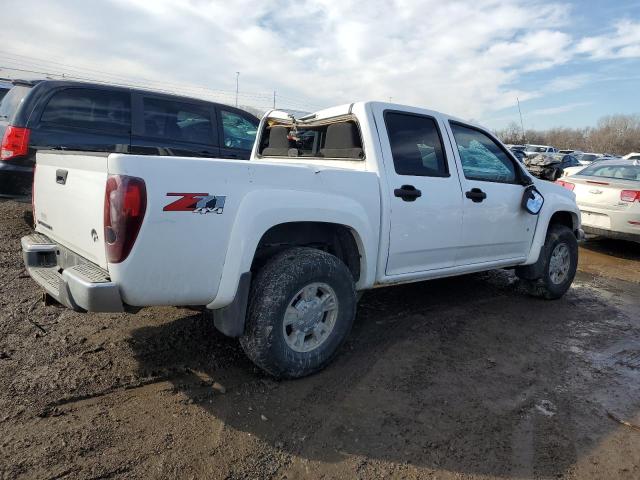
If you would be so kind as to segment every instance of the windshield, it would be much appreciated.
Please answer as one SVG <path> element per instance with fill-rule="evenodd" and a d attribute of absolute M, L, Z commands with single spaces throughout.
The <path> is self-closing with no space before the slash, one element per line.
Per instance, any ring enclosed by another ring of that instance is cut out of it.
<path fill-rule="evenodd" d="M 13 87 L 0 102 L 0 120 L 10 120 L 17 109 L 19 105 L 31 88 L 23 85 L 19 85 Z"/>
<path fill-rule="evenodd" d="M 579 174 L 583 176 L 588 176 L 608 178 L 624 180 L 640 181 L 640 165 L 613 164 L 615 165 L 598 163 L 585 168 Z"/>
<path fill-rule="evenodd" d="M 598 157 L 597 155 L 591 154 L 583 154 L 581 158 L 581 160 L 587 162 L 591 162 L 595 161 Z"/>

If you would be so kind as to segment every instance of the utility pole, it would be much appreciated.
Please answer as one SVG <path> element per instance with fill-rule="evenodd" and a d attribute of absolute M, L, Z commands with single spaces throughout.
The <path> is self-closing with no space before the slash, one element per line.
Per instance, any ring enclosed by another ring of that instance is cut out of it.
<path fill-rule="evenodd" d="M 517 96 L 517 103 L 520 117 L 522 134 L 523 142 L 524 143 L 526 143 L 526 139 L 524 127 L 523 123 L 523 119 L 521 110 L 520 105 L 519 99 Z"/>
<path fill-rule="evenodd" d="M 273 96 L 273 109 L 276 109 L 276 92 L 274 89 Z"/>
<path fill-rule="evenodd" d="M 239 76 L 240 72 L 236 72 L 236 91 L 235 102 L 235 106 L 238 107 L 238 101 L 239 83 Z"/>

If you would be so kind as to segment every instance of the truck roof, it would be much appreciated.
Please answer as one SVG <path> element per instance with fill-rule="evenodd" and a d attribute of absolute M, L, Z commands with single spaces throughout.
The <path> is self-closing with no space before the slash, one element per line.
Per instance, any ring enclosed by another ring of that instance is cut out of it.
<path fill-rule="evenodd" d="M 330 107 L 296 118 L 297 121 L 314 121 L 348 115 L 357 107 L 363 107 L 365 110 L 367 107 L 380 106 L 390 110 L 411 111 L 418 112 L 433 116 L 444 116 L 450 119 L 459 121 L 472 125 L 476 123 L 441 112 L 420 107 L 387 102 L 375 101 L 359 101 L 361 102 L 348 103 Z M 279 110 L 271 110 L 266 113 L 265 117 L 282 119 L 283 120 L 291 119 L 293 117 L 289 113 Z"/>

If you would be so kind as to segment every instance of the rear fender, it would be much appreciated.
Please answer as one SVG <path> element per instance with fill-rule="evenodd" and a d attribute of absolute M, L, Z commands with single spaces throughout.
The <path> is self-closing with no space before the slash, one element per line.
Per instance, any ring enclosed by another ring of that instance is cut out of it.
<path fill-rule="evenodd" d="M 240 206 L 233 226 L 216 297 L 206 308 L 217 309 L 227 306 L 234 300 L 240 278 L 244 273 L 249 272 L 260 240 L 269 229 L 280 224 L 292 222 L 322 222 L 343 225 L 350 229 L 354 236 L 361 255 L 361 274 L 356 288 L 363 289 L 373 285 L 375 274 L 375 262 L 377 257 L 379 225 L 379 215 L 375 209 L 375 216 L 368 214 L 363 205 L 348 197 L 327 193 L 269 189 L 250 192 L 244 197 Z"/>

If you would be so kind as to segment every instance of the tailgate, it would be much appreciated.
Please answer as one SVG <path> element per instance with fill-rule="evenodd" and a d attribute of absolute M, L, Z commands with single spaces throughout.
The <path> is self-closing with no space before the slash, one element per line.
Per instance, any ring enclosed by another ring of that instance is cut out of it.
<path fill-rule="evenodd" d="M 92 154 L 71 152 L 40 152 L 37 154 L 33 193 L 35 209 L 36 230 L 46 235 L 56 242 L 104 268 L 107 266 L 103 235 L 104 198 L 107 175 L 107 154 L 97 153 Z"/>

